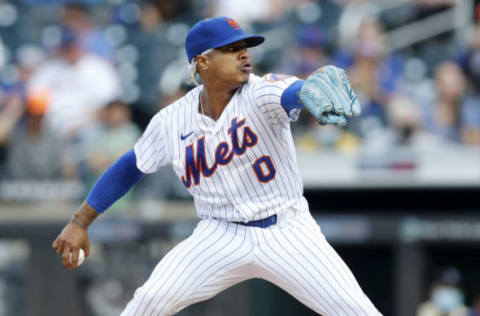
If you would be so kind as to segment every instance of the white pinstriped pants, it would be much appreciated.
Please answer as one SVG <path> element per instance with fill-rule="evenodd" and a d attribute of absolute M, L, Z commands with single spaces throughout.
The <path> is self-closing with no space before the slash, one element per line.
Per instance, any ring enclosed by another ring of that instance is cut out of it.
<path fill-rule="evenodd" d="M 251 278 L 262 278 L 282 288 L 311 309 L 324 316 L 364 316 L 381 315 L 363 292 L 348 267 L 328 243 L 317 224 L 308 211 L 289 211 L 279 215 L 277 224 L 266 228 L 247 227 L 214 219 L 206 219 L 199 222 L 192 235 L 171 250 L 158 264 L 145 284 L 136 290 L 133 298 L 120 316 L 134 316 L 171 315 L 194 303 L 206 300 L 220 292 L 238 283 Z"/>

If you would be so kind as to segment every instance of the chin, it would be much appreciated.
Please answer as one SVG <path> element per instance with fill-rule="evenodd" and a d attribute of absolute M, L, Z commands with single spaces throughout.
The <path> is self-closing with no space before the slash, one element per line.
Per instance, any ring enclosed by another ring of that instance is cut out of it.
<path fill-rule="evenodd" d="M 236 76 L 231 79 L 234 79 L 230 81 L 231 88 L 234 89 L 240 88 L 242 86 L 248 83 L 249 82 L 250 74 L 245 73 L 239 74 L 241 75 L 236 74 Z"/>
<path fill-rule="evenodd" d="M 242 84 L 245 84 L 249 82 L 250 74 L 250 73 L 246 74 L 243 74 L 243 75 L 240 81 L 241 81 Z"/>

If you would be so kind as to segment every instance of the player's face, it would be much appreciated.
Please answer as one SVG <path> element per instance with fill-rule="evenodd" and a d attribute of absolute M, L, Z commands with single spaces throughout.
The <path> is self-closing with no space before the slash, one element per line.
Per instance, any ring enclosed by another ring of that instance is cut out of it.
<path fill-rule="evenodd" d="M 216 49 L 209 54 L 210 60 L 209 69 L 216 78 L 218 80 L 222 81 L 227 84 L 232 85 L 232 87 L 238 87 L 248 82 L 250 74 L 252 70 L 252 64 L 247 51 L 247 45 L 245 41 L 240 41 Z"/>

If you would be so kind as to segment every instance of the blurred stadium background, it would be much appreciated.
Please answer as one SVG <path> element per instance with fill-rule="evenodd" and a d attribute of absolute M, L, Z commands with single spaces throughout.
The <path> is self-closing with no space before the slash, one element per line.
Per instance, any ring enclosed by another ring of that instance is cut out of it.
<path fill-rule="evenodd" d="M 91 227 L 92 252 L 88 261 L 78 269 L 69 273 L 49 246 L 102 171 L 134 144 L 152 115 L 190 89 L 183 44 L 192 23 L 207 16 L 227 15 L 237 19 L 245 29 L 266 35 L 267 43 L 250 51 L 256 63 L 256 73 L 262 75 L 269 72 L 294 74 L 302 78 L 325 63 L 345 67 L 363 106 L 363 115 L 344 128 L 317 126 L 307 114 L 293 125 L 299 164 L 305 183 L 305 194 L 324 233 L 356 275 L 362 287 L 384 315 L 401 316 L 480 315 L 480 25 L 480 1 L 465 0 L 131 0 L 0 0 L 0 316 L 117 315 L 166 251 L 190 234 L 196 222 L 192 201 L 169 169 L 147 177 Z M 223 293 L 209 301 L 187 308 L 179 315 L 314 315 L 284 292 L 260 280 L 250 280 Z"/>

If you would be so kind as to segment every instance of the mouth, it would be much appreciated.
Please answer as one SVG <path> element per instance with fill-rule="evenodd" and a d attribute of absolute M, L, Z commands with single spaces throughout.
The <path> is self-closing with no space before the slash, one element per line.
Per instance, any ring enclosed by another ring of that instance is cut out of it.
<path fill-rule="evenodd" d="M 241 65 L 240 64 L 240 69 L 242 72 L 249 73 L 252 71 L 252 64 L 250 63 L 245 63 Z"/>

